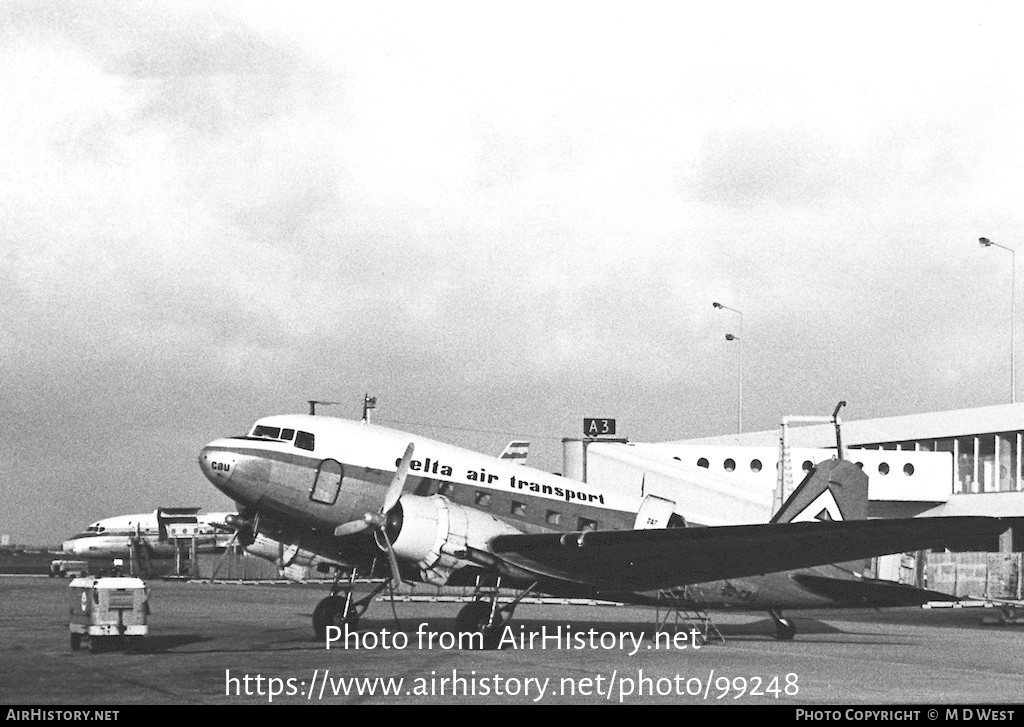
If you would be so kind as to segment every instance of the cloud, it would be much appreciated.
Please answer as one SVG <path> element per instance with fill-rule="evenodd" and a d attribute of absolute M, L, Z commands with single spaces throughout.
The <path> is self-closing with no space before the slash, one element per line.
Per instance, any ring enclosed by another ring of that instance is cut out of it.
<path fill-rule="evenodd" d="M 104 513 L 209 501 L 193 458 L 200 445 L 269 411 L 303 411 L 307 398 L 358 400 L 366 390 L 381 397 L 381 417 L 550 435 L 557 468 L 559 436 L 577 431 L 579 416 L 617 414 L 633 438 L 670 439 L 733 428 L 736 348 L 723 339 L 735 324 L 709 307 L 716 298 L 743 310 L 747 422 L 767 429 L 784 413 L 813 413 L 845 395 L 859 415 L 878 415 L 950 401 L 988 403 L 985 379 L 999 375 L 1001 324 L 978 310 L 1002 310 L 1005 266 L 977 252 L 975 238 L 1014 235 L 1022 98 L 1001 42 L 991 43 L 993 57 L 953 45 L 955 18 L 849 19 L 850 34 L 825 33 L 834 18 L 816 6 L 722 11 L 656 4 L 630 14 L 613 5 L 551 7 L 528 3 L 516 12 L 470 4 L 441 7 L 142 3 L 94 5 L 7 3 L 0 45 L 0 283 L 7 294 L 0 316 L 6 362 L 3 477 L 25 493 L 35 481 L 57 503 L 66 485 L 87 497 L 88 514 L 64 505 L 30 522 L 54 537 Z M 429 433 L 495 451 L 505 443 L 482 433 Z M 906 47 L 896 43 L 910 20 L 929 28 Z M 963 29 L 967 46 L 992 28 L 987 10 L 978 29 Z M 812 28 L 796 22 L 811 9 Z"/>

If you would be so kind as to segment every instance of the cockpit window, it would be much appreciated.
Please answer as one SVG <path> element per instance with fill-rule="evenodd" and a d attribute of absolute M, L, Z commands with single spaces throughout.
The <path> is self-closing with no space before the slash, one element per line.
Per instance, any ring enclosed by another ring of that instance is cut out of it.
<path fill-rule="evenodd" d="M 263 437 L 275 439 L 280 438 L 281 430 L 279 427 L 272 427 L 261 425 L 259 425 L 254 428 L 252 436 L 257 437 Z"/>
<path fill-rule="evenodd" d="M 294 436 L 295 430 L 291 429 L 282 429 L 281 431 L 280 438 L 285 441 L 291 441 Z"/>
<path fill-rule="evenodd" d="M 315 439 L 313 434 L 307 432 L 297 431 L 295 438 L 295 445 L 296 447 L 310 451 L 314 450 Z"/>

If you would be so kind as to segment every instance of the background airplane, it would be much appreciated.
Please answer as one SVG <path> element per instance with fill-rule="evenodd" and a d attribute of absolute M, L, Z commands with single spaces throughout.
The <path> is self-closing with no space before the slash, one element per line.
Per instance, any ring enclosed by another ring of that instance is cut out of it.
<path fill-rule="evenodd" d="M 63 542 L 62 549 L 65 553 L 88 558 L 130 558 L 134 549 L 141 550 L 151 559 L 172 558 L 175 556 L 173 538 L 177 537 L 182 539 L 196 537 L 198 546 L 207 550 L 218 545 L 222 548 L 229 538 L 223 534 L 231 529 L 225 522 L 233 513 L 215 513 L 199 514 L 199 508 L 160 508 L 150 513 L 120 515 L 102 519 L 92 523 L 83 531 Z"/>
<path fill-rule="evenodd" d="M 710 607 L 768 611 L 776 620 L 778 637 L 791 639 L 796 630 L 781 609 L 902 605 L 944 597 L 907 586 L 862 578 L 855 571 L 828 564 L 917 549 L 949 546 L 994 535 L 1003 527 L 993 518 L 937 518 L 862 520 L 867 506 L 867 478 L 856 466 L 843 460 L 821 463 L 808 474 L 771 523 L 707 527 L 687 521 L 685 505 L 661 497 L 615 492 L 418 436 L 362 422 L 317 416 L 283 415 L 259 419 L 247 435 L 216 440 L 203 448 L 198 461 L 208 480 L 238 503 L 240 516 L 256 531 L 368 573 L 379 558 L 386 557 L 392 579 L 358 602 L 337 583 L 314 611 L 314 629 L 321 638 L 330 624 L 354 624 L 380 590 L 401 580 L 454 585 L 475 584 L 478 599 L 458 612 L 457 628 L 479 632 L 493 645 L 523 596 L 538 592 L 701 611 Z M 519 594 L 509 605 L 498 602 L 499 586 L 515 588 Z"/>
<path fill-rule="evenodd" d="M 175 537 L 188 548 L 194 535 L 198 552 L 228 551 L 236 539 L 246 552 L 274 563 L 282 576 L 292 580 L 303 580 L 310 569 L 326 574 L 333 568 L 342 567 L 340 563 L 274 540 L 262 534 L 250 534 L 246 537 L 244 525 L 236 513 L 220 512 L 201 514 L 198 508 L 160 508 L 150 513 L 118 515 L 96 521 L 81 532 L 62 543 L 63 553 L 93 560 L 136 559 L 135 569 L 147 570 L 147 561 L 175 558 Z"/>

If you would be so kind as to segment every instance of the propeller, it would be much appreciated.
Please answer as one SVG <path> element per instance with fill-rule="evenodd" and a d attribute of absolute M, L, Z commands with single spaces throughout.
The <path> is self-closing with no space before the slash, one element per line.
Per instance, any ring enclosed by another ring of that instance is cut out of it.
<path fill-rule="evenodd" d="M 233 548 L 238 539 L 240 530 L 236 530 L 232 537 L 228 542 L 223 552 L 216 562 L 211 574 L 209 581 L 212 584 L 215 580 L 224 562 Z"/>
<path fill-rule="evenodd" d="M 365 513 L 361 519 L 347 522 L 340 525 L 334 530 L 334 534 L 339 537 L 358 533 L 371 528 L 375 529 L 376 533 L 384 542 L 389 561 L 392 578 L 391 583 L 393 589 L 402 584 L 397 558 L 392 544 L 387 532 L 388 514 L 398 503 L 403 491 L 410 467 L 410 463 L 414 452 L 414 443 L 409 442 L 402 459 L 386 493 L 382 506 L 377 513 Z"/>
<path fill-rule="evenodd" d="M 245 547 L 253 542 L 258 528 L 259 514 L 257 513 L 254 520 L 250 521 L 240 516 L 228 515 L 226 524 L 234 530 L 234 534 L 228 542 L 223 552 L 215 564 L 211 574 L 209 583 L 213 583 L 227 558 L 237 543 L 241 544 Z"/>

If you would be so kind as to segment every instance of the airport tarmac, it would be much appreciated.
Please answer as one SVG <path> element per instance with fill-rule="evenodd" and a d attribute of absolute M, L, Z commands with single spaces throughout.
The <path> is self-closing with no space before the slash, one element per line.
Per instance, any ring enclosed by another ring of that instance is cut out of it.
<path fill-rule="evenodd" d="M 327 647 L 313 638 L 309 615 L 327 587 L 319 584 L 214 584 L 151 580 L 151 632 L 143 653 L 70 651 L 67 621 L 67 581 L 27 576 L 0 576 L 0 703 L 11 705 L 231 704 L 268 702 L 281 703 L 623 703 L 840 705 L 929 703 L 938 704 L 1024 703 L 1024 626 L 981 626 L 990 609 L 971 609 L 792 612 L 799 632 L 792 642 L 775 641 L 772 623 L 761 613 L 713 615 L 726 641 L 694 649 L 688 639 L 670 643 L 653 641 L 653 610 L 595 606 L 521 605 L 509 631 L 518 641 L 497 652 L 460 649 L 442 643 L 460 603 L 396 602 L 402 629 L 396 629 L 390 602 L 375 602 L 360 624 L 360 648 Z M 389 648 L 361 648 L 387 639 Z M 398 694 L 381 694 L 385 686 Z"/>

